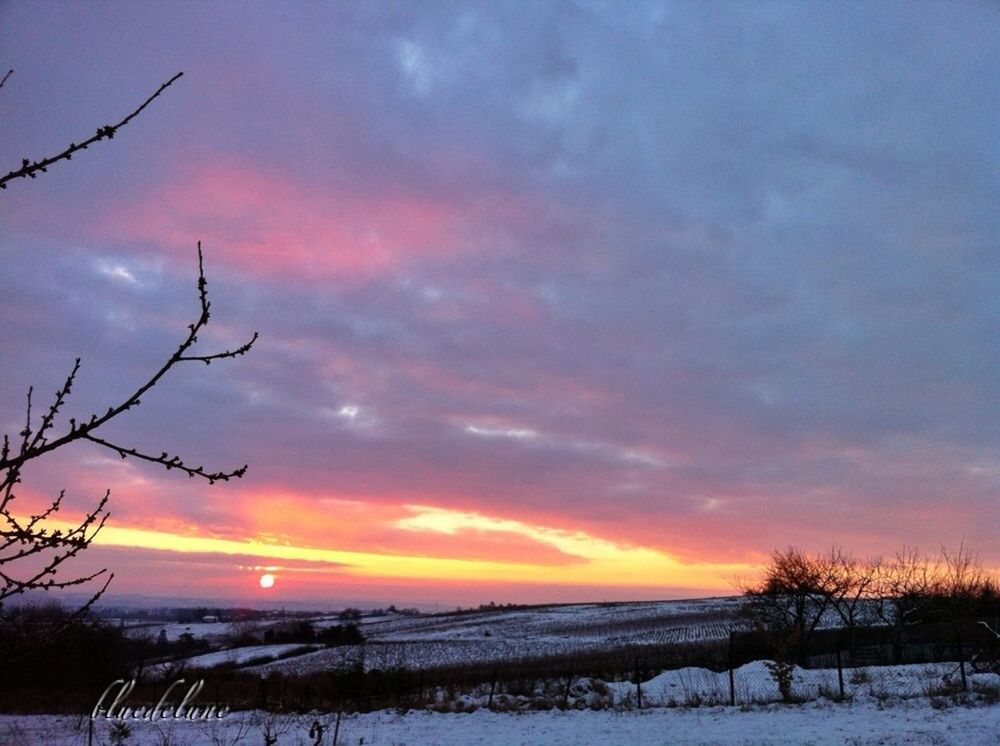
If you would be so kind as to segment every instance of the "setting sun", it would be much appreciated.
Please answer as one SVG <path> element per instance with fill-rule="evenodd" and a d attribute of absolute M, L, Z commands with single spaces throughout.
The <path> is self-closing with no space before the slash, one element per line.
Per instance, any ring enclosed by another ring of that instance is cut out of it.
<path fill-rule="evenodd" d="M 275 576 L 269 573 L 261 576 L 259 580 L 259 583 L 262 589 L 268 589 L 274 586 L 275 582 Z"/>

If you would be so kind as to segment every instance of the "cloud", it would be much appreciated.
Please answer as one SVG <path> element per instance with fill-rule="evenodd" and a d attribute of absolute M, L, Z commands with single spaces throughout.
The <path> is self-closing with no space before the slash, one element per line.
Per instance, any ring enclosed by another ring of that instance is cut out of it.
<path fill-rule="evenodd" d="M 142 241 L 185 252 L 199 240 L 233 264 L 257 274 L 277 274 L 292 278 L 327 278 L 346 275 L 384 272 L 412 261 L 481 249 L 481 240 L 475 236 L 486 224 L 521 220 L 520 209 L 508 195 L 496 194 L 480 200 L 436 200 L 434 196 L 401 191 L 369 194 L 332 185 L 308 185 L 279 174 L 250 167 L 212 163 L 193 174 L 177 176 L 172 183 L 137 204 L 116 207 L 111 214 L 109 231 L 118 241 Z"/>
<path fill-rule="evenodd" d="M 106 116 L 65 85 L 96 91 L 109 110 L 127 109 L 133 92 L 183 60 L 186 86 L 138 119 L 123 141 L 3 195 L 10 214 L 4 245 L 2 350 L 17 362 L 0 397 L 4 413 L 20 413 L 27 384 L 49 389 L 75 354 L 85 356 L 78 406 L 95 412 L 152 368 L 189 320 L 194 241 L 206 243 L 215 332 L 202 341 L 227 345 L 252 329 L 262 333 L 254 354 L 231 365 L 180 372 L 121 428 L 121 436 L 222 464 L 250 462 L 248 481 L 220 493 L 183 485 L 144 467 L 86 469 L 72 456 L 33 476 L 44 494 L 62 485 L 111 486 L 125 516 L 240 532 L 264 530 L 271 504 L 276 534 L 298 543 L 421 550 L 414 532 L 387 527 L 408 505 L 593 536 L 617 545 L 646 547 L 683 562 L 739 563 L 791 542 L 822 549 L 836 542 L 863 553 L 968 540 L 988 554 L 997 517 L 1000 285 L 995 245 L 1000 184 L 993 123 L 1000 100 L 987 73 L 1000 63 L 995 9 L 984 6 L 809 9 L 649 3 L 614 9 L 593 3 L 316 7 L 305 24 L 264 5 L 215 25 L 140 5 L 106 16 L 12 10 L 10 53 L 39 68 L 26 91 L 9 82 L 13 132 L 30 133 L 0 149 L 12 164 Z M 566 558 L 517 532 L 488 530 L 498 554 L 504 542 L 556 565 Z M 373 525 L 323 518 L 329 498 L 368 505 Z M 468 525 L 439 548 L 467 558 L 484 529 Z M 39 58 L 43 31 L 67 40 Z"/>

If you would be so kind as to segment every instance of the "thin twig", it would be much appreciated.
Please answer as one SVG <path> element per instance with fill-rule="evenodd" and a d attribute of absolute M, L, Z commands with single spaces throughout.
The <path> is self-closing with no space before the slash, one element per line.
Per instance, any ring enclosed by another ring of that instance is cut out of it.
<path fill-rule="evenodd" d="M 189 354 L 201 331 L 209 322 L 211 305 L 208 296 L 200 241 L 198 247 L 198 314 L 195 321 L 188 325 L 186 336 L 162 366 L 127 398 L 100 415 L 96 414 L 79 423 L 70 417 L 68 431 L 51 440 L 47 437 L 73 388 L 80 366 L 80 359 L 75 360 L 73 367 L 34 428 L 33 405 L 33 388 L 28 391 L 25 422 L 12 449 L 11 439 L 5 434 L 0 441 L 0 600 L 29 591 L 79 586 L 107 574 L 107 569 L 65 580 L 57 575 L 62 565 L 90 546 L 111 515 L 105 510 L 110 495 L 107 491 L 95 508 L 84 516 L 82 521 L 68 529 L 51 529 L 44 523 L 61 508 L 65 493 L 61 492 L 47 507 L 25 519 L 16 518 L 10 506 L 24 463 L 74 441 L 86 440 L 115 452 L 123 458 L 131 457 L 157 464 L 169 470 L 177 469 L 191 477 L 200 477 L 211 483 L 243 477 L 247 470 L 246 465 L 232 471 L 208 471 L 202 466 L 189 466 L 179 457 L 164 452 L 157 456 L 118 444 L 94 434 L 102 425 L 141 403 L 141 397 L 152 388 L 176 365 L 183 362 L 204 362 L 241 356 L 250 350 L 258 338 L 257 332 L 245 345 L 215 354 Z M 34 567 L 25 578 L 17 578 L 10 570 L 28 559 Z M 84 609 L 88 608 L 107 588 L 106 582 Z"/>
<path fill-rule="evenodd" d="M 116 406 L 109 407 L 102 415 L 93 414 L 89 419 L 79 423 L 71 417 L 69 432 L 53 440 L 42 442 L 21 451 L 18 455 L 0 458 L 0 471 L 20 467 L 26 462 L 78 439 L 86 438 L 107 422 L 141 403 L 141 397 L 158 383 L 160 379 L 179 362 L 201 361 L 206 362 L 215 359 L 236 357 L 249 351 L 258 337 L 256 331 L 249 342 L 234 350 L 203 356 L 187 356 L 187 352 L 197 341 L 199 332 L 209 322 L 211 305 L 206 292 L 207 283 L 203 270 L 203 256 L 200 241 L 198 245 L 199 269 L 198 290 L 199 294 L 200 314 L 197 321 L 189 325 L 187 336 L 160 369 L 126 399 Z M 158 460 L 153 457 L 140 456 L 150 460 Z M 242 469 L 228 474 L 234 475 Z M 126 455 L 140 455 L 130 453 Z"/>
<path fill-rule="evenodd" d="M 171 456 L 165 452 L 158 456 L 152 456 L 131 448 L 124 447 L 90 434 L 85 434 L 83 438 L 97 444 L 114 451 L 122 458 L 132 457 L 162 465 L 168 470 L 177 469 L 192 477 L 197 476 L 205 479 L 212 483 L 216 481 L 227 481 L 232 478 L 241 478 L 247 470 L 247 464 L 230 472 L 206 472 L 203 466 L 189 467 L 177 456 Z"/>
<path fill-rule="evenodd" d="M 115 125 L 108 125 L 98 128 L 95 135 L 80 143 L 71 143 L 69 147 L 57 155 L 45 158 L 39 161 L 32 161 L 27 158 L 23 159 L 21 167 L 11 171 L 0 179 L 0 189 L 6 189 L 6 183 L 12 180 L 25 177 L 36 178 L 38 172 L 46 172 L 49 166 L 61 160 L 70 160 L 75 153 L 86 148 L 95 143 L 105 139 L 112 139 L 119 129 L 126 125 L 141 112 L 167 88 L 184 74 L 179 72 L 165 83 L 136 109 Z"/>

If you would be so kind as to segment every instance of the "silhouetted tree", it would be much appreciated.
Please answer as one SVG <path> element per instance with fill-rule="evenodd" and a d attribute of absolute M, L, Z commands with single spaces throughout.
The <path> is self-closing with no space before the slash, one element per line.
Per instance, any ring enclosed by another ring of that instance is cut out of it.
<path fill-rule="evenodd" d="M 758 626 L 775 635 L 781 642 L 780 650 L 792 649 L 797 651 L 800 662 L 804 654 L 804 646 L 833 606 L 833 601 L 839 590 L 840 579 L 837 564 L 831 556 L 809 556 L 794 547 L 781 551 L 775 550 L 760 582 L 743 588 L 746 601 L 745 612 Z"/>
<path fill-rule="evenodd" d="M 841 626 L 848 631 L 848 644 L 852 653 L 856 650 L 856 632 L 858 628 L 876 621 L 875 596 L 878 586 L 878 578 L 882 572 L 883 564 L 880 558 L 872 558 L 860 560 L 834 547 L 827 557 L 832 576 L 828 589 L 830 593 L 831 606 L 838 618 Z"/>
<path fill-rule="evenodd" d="M 775 552 L 759 581 L 744 586 L 745 612 L 767 636 L 777 659 L 791 652 L 803 663 L 807 644 L 817 628 L 844 628 L 850 633 L 847 641 L 854 652 L 858 627 L 875 624 L 887 630 L 892 643 L 894 660 L 901 661 L 906 630 L 913 625 L 935 622 L 953 623 L 992 619 L 1000 614 L 1000 595 L 996 578 L 983 568 L 978 558 L 963 545 L 953 552 L 943 548 L 937 559 L 921 555 L 916 550 L 904 549 L 888 560 L 877 558 L 860 561 L 836 548 L 825 554 L 807 555 L 794 548 Z"/>
<path fill-rule="evenodd" d="M 37 459 L 75 442 L 84 441 L 112 451 L 122 458 L 135 458 L 214 483 L 244 476 L 247 465 L 228 471 L 212 471 L 165 452 L 151 453 L 102 437 L 102 429 L 106 424 L 140 405 L 142 399 L 175 367 L 184 363 L 205 363 L 241 356 L 250 350 L 257 338 L 256 332 L 246 344 L 231 350 L 206 354 L 197 353 L 194 348 L 201 332 L 209 322 L 211 305 L 208 299 L 201 246 L 199 241 L 197 291 L 200 310 L 182 340 L 162 365 L 127 397 L 82 420 L 70 418 L 67 423 L 58 423 L 59 416 L 80 371 L 81 361 L 77 358 L 65 380 L 39 418 L 33 411 L 33 389 L 29 387 L 23 428 L 14 436 L 4 435 L 0 444 L 0 607 L 5 599 L 30 591 L 79 586 L 106 574 L 105 583 L 81 609 L 81 614 L 105 591 L 113 576 L 106 568 L 91 574 L 67 578 L 57 574 L 64 564 L 89 546 L 108 518 L 106 507 L 110 493 L 106 492 L 79 523 L 69 528 L 52 528 L 48 523 L 60 509 L 64 495 L 63 491 L 37 514 L 25 515 L 17 511 L 15 487 L 21 482 L 24 469 Z M 38 160 L 23 159 L 21 167 L 0 178 L 0 188 L 7 188 L 7 182 L 26 177 L 34 178 L 55 163 L 68 160 L 94 143 L 113 138 L 118 131 L 130 122 L 179 77 L 180 72 L 164 84 L 138 108 L 116 124 L 99 127 L 95 135 L 78 143 L 73 143 L 56 155 Z M 9 72 L 0 83 L 6 83 Z"/>

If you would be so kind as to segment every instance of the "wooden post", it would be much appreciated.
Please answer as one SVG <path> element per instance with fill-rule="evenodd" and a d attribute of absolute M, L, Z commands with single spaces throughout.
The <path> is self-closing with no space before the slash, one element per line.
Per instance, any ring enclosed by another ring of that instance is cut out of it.
<path fill-rule="evenodd" d="M 639 666 L 639 660 L 637 656 L 634 660 L 637 692 L 637 704 L 639 709 L 643 708 L 642 696 L 641 681 Z"/>
<path fill-rule="evenodd" d="M 491 688 L 488 699 L 488 709 L 492 709 L 492 705 L 498 676 L 498 670 L 494 669 L 492 676 Z"/>
<path fill-rule="evenodd" d="M 335 726 L 333 737 L 333 742 L 332 746 L 337 746 L 337 743 L 339 735 L 340 724 L 343 710 L 342 709 L 338 711 Z"/>
<path fill-rule="evenodd" d="M 961 678 L 962 689 L 963 693 L 968 691 L 968 686 L 961 635 L 959 627 L 956 624 L 956 632 L 955 632 Z"/>
<path fill-rule="evenodd" d="M 732 629 L 730 629 L 729 634 L 728 659 L 728 673 L 730 693 L 730 705 L 734 707 L 736 703 L 735 696 L 734 665 L 734 634 Z"/>
<path fill-rule="evenodd" d="M 841 635 L 837 633 L 836 640 L 836 657 L 838 673 L 838 677 L 839 693 L 842 700 L 845 698 L 845 693 L 842 661 L 841 644 Z"/>

